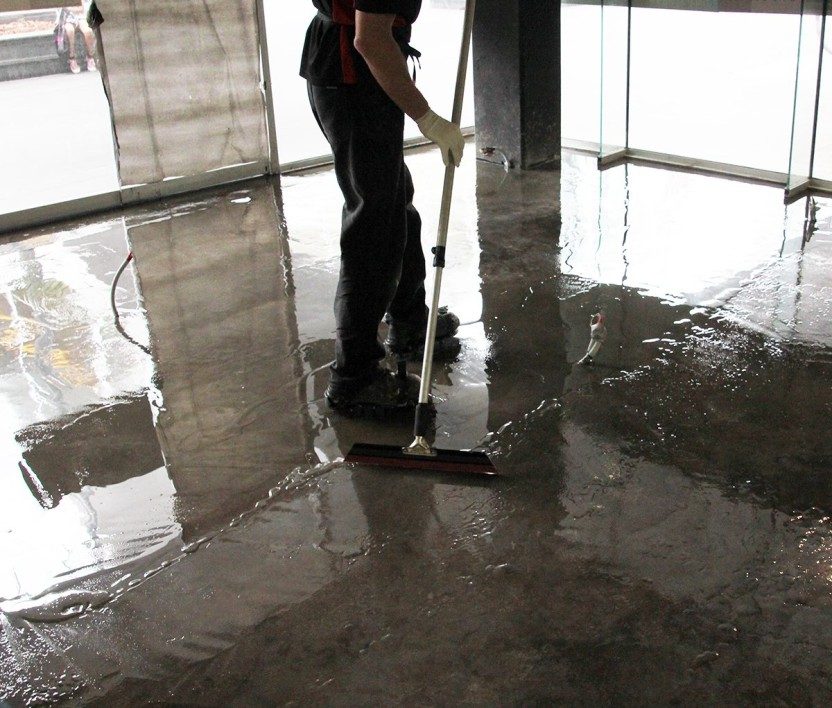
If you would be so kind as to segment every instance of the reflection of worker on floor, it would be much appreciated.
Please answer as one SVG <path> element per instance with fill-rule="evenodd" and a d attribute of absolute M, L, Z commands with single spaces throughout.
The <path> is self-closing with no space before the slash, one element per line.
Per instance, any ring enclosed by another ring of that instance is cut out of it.
<path fill-rule="evenodd" d="M 80 69 L 76 56 L 76 38 L 79 31 L 82 35 L 86 50 L 86 71 L 96 71 L 96 65 L 94 57 L 95 39 L 93 32 L 86 19 L 88 10 L 92 0 L 83 0 L 83 4 L 75 7 L 63 8 L 61 12 L 69 55 L 69 68 L 72 73 L 78 74 Z"/>

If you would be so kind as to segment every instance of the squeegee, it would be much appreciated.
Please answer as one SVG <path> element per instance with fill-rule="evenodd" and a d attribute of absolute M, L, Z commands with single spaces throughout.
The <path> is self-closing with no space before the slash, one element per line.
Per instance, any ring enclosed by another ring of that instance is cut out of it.
<path fill-rule="evenodd" d="M 345 458 L 346 462 L 355 462 L 372 465 L 465 474 L 469 473 L 491 475 L 497 474 L 495 467 L 484 452 L 476 451 L 449 450 L 432 447 L 426 438 L 432 419 L 430 396 L 432 368 L 440 289 L 444 265 L 451 200 L 455 170 L 454 162 L 450 161 L 445 170 L 436 242 L 433 250 L 434 282 L 432 299 L 430 303 L 422 366 L 419 399 L 416 409 L 414 427 L 414 441 L 407 447 L 359 443 L 354 444 Z M 469 51 L 475 6 L 475 0 L 467 0 L 466 4 L 452 115 L 452 123 L 460 124 Z"/>

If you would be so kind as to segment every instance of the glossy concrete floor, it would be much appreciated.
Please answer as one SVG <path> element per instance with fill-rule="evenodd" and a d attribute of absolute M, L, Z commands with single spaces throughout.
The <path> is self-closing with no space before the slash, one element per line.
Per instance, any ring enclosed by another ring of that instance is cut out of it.
<path fill-rule="evenodd" d="M 239 705 L 304 704 L 830 704 L 832 692 L 832 201 L 783 205 L 780 189 L 632 165 L 597 172 L 593 158 L 565 152 L 561 172 L 510 172 L 472 159 L 471 148 L 457 181 L 442 300 L 461 316 L 461 353 L 435 370 L 438 446 L 487 449 L 502 476 L 491 481 L 348 466 L 341 459 L 353 442 L 408 443 L 409 426 L 364 423 L 330 414 L 322 398 L 333 341 L 331 299 L 337 275 L 340 198 L 331 171 L 259 182 L 7 238 L 0 242 L 0 696 L 11 705 L 44 703 Z M 409 155 L 428 245 L 435 229 L 442 169 L 435 151 Z M 593 367 L 576 366 L 588 345 L 590 316 L 606 314 L 607 337 Z M 116 291 L 121 327 L 115 328 L 109 304 L 110 280 L 130 248 L 136 256 Z"/>

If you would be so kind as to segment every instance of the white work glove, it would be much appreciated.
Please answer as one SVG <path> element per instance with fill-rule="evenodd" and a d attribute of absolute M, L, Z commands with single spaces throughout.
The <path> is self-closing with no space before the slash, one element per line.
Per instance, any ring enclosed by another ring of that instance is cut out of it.
<path fill-rule="evenodd" d="M 437 144 L 441 151 L 443 162 L 447 167 L 451 162 L 458 167 L 461 160 L 464 147 L 464 139 L 459 126 L 444 119 L 429 109 L 426 114 L 416 121 L 420 131 L 428 139 Z"/>

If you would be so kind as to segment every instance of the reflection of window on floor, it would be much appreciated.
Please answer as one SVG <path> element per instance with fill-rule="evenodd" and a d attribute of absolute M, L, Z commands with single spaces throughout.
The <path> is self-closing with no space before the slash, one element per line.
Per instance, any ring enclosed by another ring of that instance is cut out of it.
<path fill-rule="evenodd" d="M 84 11 L 79 7 L 0 13 L 0 105 L 15 107 L 0 113 L 0 125 L 4 154 L 4 168 L 0 174 L 0 214 L 116 190 L 118 184 L 109 110 L 101 79 L 94 62 L 88 58 L 87 45 L 95 41 L 82 19 Z M 56 36 L 55 27 L 64 29 Z"/>
<path fill-rule="evenodd" d="M 13 610 L 17 597 L 23 602 L 55 586 L 56 582 L 67 583 L 87 576 L 106 568 L 118 567 L 158 551 L 170 542 L 181 538 L 181 528 L 175 514 L 175 488 L 163 465 L 154 469 L 104 485 L 87 482 L 77 483 L 78 490 L 59 496 L 45 509 L 20 483 L 13 489 L 3 489 L 16 502 L 6 518 L 0 545 L 0 596 Z M 37 471 L 48 479 L 50 469 Z"/>
<path fill-rule="evenodd" d="M 146 388 L 153 367 L 149 357 L 119 334 L 114 326 L 109 296 L 112 277 L 124 256 L 127 238 L 121 219 L 89 229 L 82 228 L 61 232 L 55 237 L 27 240 L 25 246 L 0 250 L 0 377 L 4 384 L 0 397 L 0 408 L 6 396 L 14 396 L 15 405 L 7 407 L 0 419 L 0 434 L 71 413 L 83 407 L 120 394 Z M 148 341 L 146 322 L 138 304 L 138 288 L 128 273 L 120 279 L 116 297 L 125 329 L 143 341 Z"/>
<path fill-rule="evenodd" d="M 38 592 L 53 584 L 60 574 L 63 580 L 86 574 L 92 562 L 116 565 L 155 549 L 180 532 L 173 516 L 173 486 L 164 467 L 147 394 L 153 368 L 151 358 L 117 332 L 109 302 L 110 284 L 127 248 L 124 221 L 116 219 L 0 246 L 0 434 L 0 599 Z M 149 337 L 136 282 L 127 272 L 120 280 L 116 295 L 124 329 L 147 342 Z M 125 445 L 112 447 L 116 437 L 128 440 Z M 141 499 L 153 500 L 152 504 L 140 506 Z"/>
<path fill-rule="evenodd" d="M 267 3 L 265 5 L 270 62 L 272 71 L 279 157 L 282 164 L 329 154 L 329 148 L 310 112 L 305 83 L 298 73 L 302 48 L 307 27 L 315 12 L 311 2 Z M 417 65 L 417 83 L 434 109 L 440 114 L 451 117 L 454 86 L 454 74 L 457 65 L 463 17 L 464 3 L 457 0 L 431 0 L 423 3 L 419 18 L 413 28 L 412 45 L 422 52 L 421 68 Z M 463 125 L 470 126 L 474 124 L 472 71 L 469 65 L 465 104 L 462 121 Z M 405 138 L 417 137 L 419 134 L 414 122 L 407 120 Z"/>
<path fill-rule="evenodd" d="M 562 163 L 561 215 L 564 226 L 560 243 L 561 273 L 584 283 L 620 284 L 640 296 L 658 297 L 675 304 L 720 309 L 730 319 L 742 321 L 777 338 L 808 342 L 828 340 L 828 264 L 832 246 L 832 199 L 813 198 L 814 222 L 809 233 L 805 233 L 805 200 L 784 206 L 782 188 L 742 181 L 632 165 L 618 165 L 598 173 L 595 157 L 567 152 Z"/>

